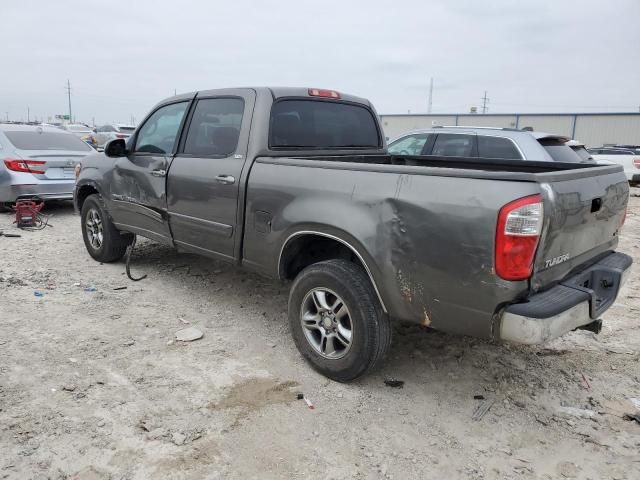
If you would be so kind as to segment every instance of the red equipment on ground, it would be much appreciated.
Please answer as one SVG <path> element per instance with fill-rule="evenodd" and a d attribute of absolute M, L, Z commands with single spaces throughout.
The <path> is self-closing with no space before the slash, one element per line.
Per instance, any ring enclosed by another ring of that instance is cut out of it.
<path fill-rule="evenodd" d="M 44 206 L 44 202 L 38 198 L 32 197 L 34 198 L 25 198 L 16 200 L 15 206 L 13 208 L 16 213 L 16 218 L 14 222 L 18 228 L 37 229 L 41 229 L 47 226 L 48 217 L 40 213 Z"/>

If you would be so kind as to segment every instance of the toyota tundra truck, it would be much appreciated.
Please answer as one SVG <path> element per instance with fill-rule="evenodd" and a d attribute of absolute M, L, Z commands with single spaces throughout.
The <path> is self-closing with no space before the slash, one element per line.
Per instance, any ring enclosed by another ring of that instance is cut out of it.
<path fill-rule="evenodd" d="M 578 328 L 598 330 L 602 313 L 612 305 L 631 268 L 631 257 L 615 251 L 627 208 L 629 187 L 621 166 L 551 160 L 547 157 L 522 160 L 428 155 L 389 155 L 375 109 L 368 100 L 330 90 L 299 88 L 238 88 L 202 91 L 175 96 L 158 103 L 127 141 L 117 138 L 81 162 L 74 194 L 86 250 L 97 262 L 118 262 L 138 235 L 189 252 L 229 262 L 291 284 L 288 306 L 290 330 L 297 348 L 312 367 L 333 380 L 347 382 L 381 365 L 391 343 L 391 320 L 409 321 L 450 333 L 525 344 L 542 343 Z M 568 138 L 536 135 L 531 141 L 553 143 L 561 148 Z"/>

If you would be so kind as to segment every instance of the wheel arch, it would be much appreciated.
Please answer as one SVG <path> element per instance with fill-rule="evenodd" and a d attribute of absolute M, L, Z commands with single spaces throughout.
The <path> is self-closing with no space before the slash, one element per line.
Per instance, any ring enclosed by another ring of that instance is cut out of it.
<path fill-rule="evenodd" d="M 77 211 L 80 212 L 85 201 L 91 194 L 97 194 L 101 195 L 100 191 L 96 184 L 92 182 L 88 182 L 81 185 L 76 186 L 74 197 L 74 205 Z"/>
<path fill-rule="evenodd" d="M 303 268 L 319 261 L 335 258 L 342 258 L 352 261 L 361 266 L 370 280 L 383 311 L 388 312 L 380 290 L 372 272 L 361 252 L 354 246 L 355 242 L 348 241 L 336 235 L 316 230 L 304 229 L 290 234 L 283 243 L 280 249 L 277 267 L 278 278 L 282 280 L 291 279 Z M 312 254 L 305 257 L 300 262 L 298 254 L 309 246 L 322 244 L 321 255 Z M 344 258 L 347 253 L 352 258 Z"/>

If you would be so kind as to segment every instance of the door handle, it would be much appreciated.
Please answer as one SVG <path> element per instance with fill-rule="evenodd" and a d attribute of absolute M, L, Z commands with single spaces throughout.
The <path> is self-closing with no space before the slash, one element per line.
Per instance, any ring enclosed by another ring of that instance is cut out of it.
<path fill-rule="evenodd" d="M 215 180 L 219 183 L 223 184 L 230 185 L 235 183 L 235 179 L 233 176 L 229 175 L 220 175 L 215 177 Z"/>
<path fill-rule="evenodd" d="M 165 177 L 167 172 L 165 171 L 167 170 L 159 169 L 157 170 L 155 170 L 151 171 L 151 175 L 157 177 Z"/>

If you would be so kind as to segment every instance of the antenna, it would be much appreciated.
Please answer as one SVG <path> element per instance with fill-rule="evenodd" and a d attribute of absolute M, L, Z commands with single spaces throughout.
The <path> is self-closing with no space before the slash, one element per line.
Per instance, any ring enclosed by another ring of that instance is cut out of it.
<path fill-rule="evenodd" d="M 433 87 L 434 81 L 432 76 L 430 79 L 429 95 L 428 100 L 428 113 L 431 114 L 432 112 L 432 105 L 433 91 Z"/>

